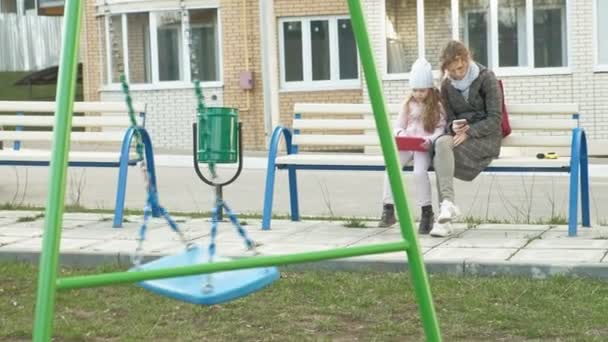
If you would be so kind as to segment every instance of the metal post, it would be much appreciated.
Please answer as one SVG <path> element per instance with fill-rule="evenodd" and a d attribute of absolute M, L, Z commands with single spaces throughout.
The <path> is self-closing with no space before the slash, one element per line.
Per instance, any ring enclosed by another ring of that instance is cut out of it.
<path fill-rule="evenodd" d="M 52 336 L 57 274 L 65 192 L 66 186 L 68 155 L 70 144 L 70 137 L 77 70 L 78 51 L 83 1 L 79 0 L 66 0 L 64 10 L 64 23 L 62 35 L 62 43 L 56 100 L 56 106 L 52 155 L 50 166 L 50 181 L 46 209 L 42 251 L 40 258 L 38 285 L 33 338 L 36 342 L 50 341 Z"/>
<path fill-rule="evenodd" d="M 360 0 L 348 0 L 353 29 L 366 80 L 377 129 L 395 203 L 403 237 L 410 245 L 407 251 L 409 267 L 411 271 L 414 287 L 419 304 L 425 334 L 428 341 L 441 341 L 441 337 L 438 323 L 432 299 L 429 282 L 412 222 L 412 218 L 406 198 L 400 165 L 398 161 L 396 146 L 391 131 L 380 80 L 376 67 L 362 7 Z"/>
<path fill-rule="evenodd" d="M 216 196 L 216 201 L 217 215 L 218 221 L 222 221 L 223 219 L 223 205 L 219 205 L 224 202 L 223 201 L 223 192 L 222 185 L 219 184 L 215 186 Z"/>

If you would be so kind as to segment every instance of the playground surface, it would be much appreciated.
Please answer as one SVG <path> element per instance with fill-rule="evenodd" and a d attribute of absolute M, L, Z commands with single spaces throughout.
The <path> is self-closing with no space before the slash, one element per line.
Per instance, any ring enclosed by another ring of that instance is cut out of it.
<path fill-rule="evenodd" d="M 448 238 L 419 237 L 424 259 L 430 273 L 445 273 L 455 275 L 516 275 L 541 278 L 559 274 L 608 278 L 608 227 L 579 228 L 578 237 L 567 237 L 567 227 L 563 225 L 483 224 L 477 225 L 463 223 L 455 225 L 456 233 Z M 261 231 L 261 219 L 240 219 L 244 227 L 258 245 L 258 251 L 263 255 L 279 255 L 361 245 L 400 241 L 401 234 L 397 225 L 390 228 L 376 228 L 374 221 L 356 222 L 356 227 L 364 223 L 367 227 L 349 228 L 354 222 L 315 220 L 293 222 L 286 220 L 274 220 L 271 231 Z M 98 213 L 65 213 L 61 245 L 61 264 L 65 266 L 95 266 L 109 264 L 129 265 L 137 244 L 136 239 L 142 216 L 128 216 L 123 228 L 112 228 L 112 214 Z M 40 211 L 0 211 L 0 260 L 36 261 L 41 250 L 44 219 Z M 327 261 L 290 267 L 305 269 L 404 271 L 406 262 L 405 253 L 398 252 Z M 184 246 L 162 219 L 151 219 L 143 253 L 148 259 L 180 252 Z M 227 257 L 248 257 L 241 239 L 229 222 L 222 222 L 219 227 L 217 242 L 217 254 Z M 174 216 L 180 227 L 193 242 L 204 246 L 208 243 L 211 223 L 209 218 L 196 218 Z"/>

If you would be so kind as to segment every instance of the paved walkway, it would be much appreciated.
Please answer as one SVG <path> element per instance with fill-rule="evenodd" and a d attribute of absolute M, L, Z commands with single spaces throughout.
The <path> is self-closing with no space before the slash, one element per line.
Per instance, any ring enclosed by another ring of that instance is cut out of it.
<path fill-rule="evenodd" d="M 578 237 L 568 238 L 566 226 L 534 225 L 510 225 L 484 224 L 474 227 L 458 223 L 456 233 L 448 238 L 433 238 L 426 236 L 420 238 L 426 264 L 430 272 L 483 275 L 508 274 L 543 277 L 560 273 L 572 275 L 586 275 L 608 279 L 608 226 L 598 226 L 591 229 L 580 228 Z M 374 228 L 376 222 L 367 222 L 368 228 L 346 228 L 345 222 L 331 221 L 312 221 L 296 222 L 273 220 L 273 230 L 262 232 L 259 219 L 244 219 L 244 225 L 254 240 L 260 244 L 259 251 L 264 255 L 273 255 L 322 250 L 340 247 L 399 241 L 401 236 L 398 228 Z M 136 239 L 141 217 L 129 216 L 123 229 L 112 229 L 111 214 L 65 213 L 61 244 L 62 264 L 88 266 L 110 263 L 128 264 L 136 246 Z M 28 211 L 0 211 L 0 260 L 37 260 L 41 249 L 43 220 L 40 212 Z M 309 268 L 403 270 L 406 258 L 403 253 L 386 254 L 343 259 L 298 266 Z M 153 219 L 151 223 L 145 249 L 146 257 L 155 257 L 179 252 L 183 248 L 177 237 L 161 219 Z M 219 226 L 218 243 L 218 254 L 230 257 L 240 257 L 246 255 L 240 239 L 228 222 Z M 204 245 L 208 243 L 210 219 L 175 216 L 176 220 L 191 240 Z"/>

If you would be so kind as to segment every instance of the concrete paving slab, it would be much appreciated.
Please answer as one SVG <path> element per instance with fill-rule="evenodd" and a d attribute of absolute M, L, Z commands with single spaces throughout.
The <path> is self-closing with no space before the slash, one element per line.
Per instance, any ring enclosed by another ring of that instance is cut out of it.
<path fill-rule="evenodd" d="M 42 238 L 30 238 L 32 239 L 23 240 L 4 246 L 0 247 L 0 251 L 4 252 L 11 251 L 40 251 L 42 247 Z M 97 240 L 87 239 L 80 239 L 62 238 L 61 240 L 60 251 L 75 251 L 80 249 L 97 243 Z"/>
<path fill-rule="evenodd" d="M 0 218 L 5 218 L 16 219 L 20 217 L 29 217 L 36 216 L 40 214 L 44 214 L 43 210 L 37 211 L 39 210 L 2 210 L 4 211 L 0 211 Z"/>
<path fill-rule="evenodd" d="M 608 250 L 608 240 L 598 239 L 576 239 L 578 238 L 566 239 L 559 238 L 555 239 L 538 239 L 531 242 L 526 247 L 526 249 L 599 249 Z"/>
<path fill-rule="evenodd" d="M 17 218 L 12 218 L 0 217 L 0 227 L 10 225 L 15 224 L 17 220 Z"/>
<path fill-rule="evenodd" d="M 549 225 L 545 225 L 523 224 L 480 224 L 474 229 L 483 230 L 496 230 L 500 231 L 507 230 L 511 231 L 516 230 L 529 230 L 531 231 L 546 230 L 552 227 Z"/>
<path fill-rule="evenodd" d="M 462 233 L 459 237 L 462 238 L 487 239 L 487 240 L 500 239 L 531 239 L 540 236 L 543 230 L 538 230 L 534 231 L 528 230 L 485 230 L 471 229 Z"/>
<path fill-rule="evenodd" d="M 448 240 L 439 247 L 446 248 L 450 247 L 455 248 L 520 248 L 524 246 L 528 243 L 529 239 L 507 238 L 492 238 L 462 237 L 457 237 Z"/>
<path fill-rule="evenodd" d="M 579 239 L 608 239 L 608 230 L 593 228 L 589 229 L 579 229 L 576 237 L 572 237 L 568 236 L 567 230 L 552 229 L 542 234 L 542 239 L 559 239 L 561 238 L 570 239 L 574 238 Z"/>
<path fill-rule="evenodd" d="M 28 238 L 25 237 L 13 237 L 15 236 L 10 237 L 0 236 L 0 247 L 2 246 L 11 244 Z"/>
<path fill-rule="evenodd" d="M 134 240 L 105 240 L 107 241 L 102 241 L 93 245 L 87 246 L 86 248 L 82 248 L 82 251 L 86 253 L 96 253 L 113 254 L 124 253 L 131 254 L 135 252 L 138 243 Z"/>
<path fill-rule="evenodd" d="M 100 241 L 107 240 L 116 239 L 120 236 L 121 232 L 104 228 L 84 226 L 71 229 L 67 229 L 62 231 L 62 238 L 79 238 L 83 239 L 87 238 L 92 239 L 96 239 Z"/>
<path fill-rule="evenodd" d="M 104 213 L 88 213 L 72 212 L 64 213 L 63 217 L 64 221 L 67 220 L 93 221 L 103 221 L 107 220 L 110 221 L 114 218 L 114 214 Z"/>
<path fill-rule="evenodd" d="M 0 227 L 0 236 L 11 237 L 38 237 L 42 236 L 42 229 L 33 227 L 23 227 L 7 226 L 5 227 Z"/>
<path fill-rule="evenodd" d="M 473 260 L 481 260 L 488 261 L 505 260 L 518 250 L 514 248 L 452 248 L 446 247 L 444 248 L 434 248 L 424 254 L 425 261 L 448 260 L 458 261 Z"/>
<path fill-rule="evenodd" d="M 263 255 L 280 255 L 297 253 L 301 253 L 326 250 L 340 247 L 339 245 L 331 244 L 306 244 L 284 243 L 282 244 L 269 244 L 261 246 L 258 250 Z"/>
<path fill-rule="evenodd" d="M 347 235 L 343 233 L 325 231 L 327 232 L 318 232 L 314 233 L 306 232 L 301 232 L 286 236 L 280 240 L 280 244 L 309 244 L 313 245 L 317 244 L 321 245 L 325 244 L 339 246 L 344 246 L 351 245 L 368 236 L 367 232 L 359 231 L 355 231 L 351 232 Z"/>
<path fill-rule="evenodd" d="M 600 263 L 606 252 L 603 250 L 593 250 L 571 249 L 525 249 L 517 252 L 509 261 L 541 264 L 564 263 Z"/>

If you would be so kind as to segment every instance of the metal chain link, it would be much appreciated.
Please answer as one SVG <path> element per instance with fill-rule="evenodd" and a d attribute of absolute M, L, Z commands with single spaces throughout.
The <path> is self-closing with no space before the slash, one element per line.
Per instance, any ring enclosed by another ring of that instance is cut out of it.
<path fill-rule="evenodd" d="M 189 249 L 194 246 L 188 240 L 183 232 L 165 209 L 159 204 L 157 191 L 150 182 L 150 175 L 144 155 L 144 146 L 141 133 L 135 116 L 135 112 L 126 75 L 124 73 L 124 65 L 120 58 L 119 44 L 116 39 L 112 17 L 107 0 L 104 0 L 104 15 L 108 21 L 109 37 L 112 48 L 112 55 L 113 61 L 108 61 L 109 63 L 116 62 L 118 72 L 120 76 L 121 87 L 128 110 L 131 126 L 134 130 L 137 158 L 138 156 L 138 164 L 142 173 L 146 190 L 148 195 L 144 209 L 144 215 L 143 222 L 140 228 L 136 249 L 132 258 L 132 262 L 136 268 L 140 266 L 143 259 L 143 245 L 145 240 L 149 219 L 155 215 L 155 212 L 159 212 L 161 216 L 165 219 L 173 231 L 178 235 L 181 242 Z M 111 83 L 113 75 L 109 75 Z"/>
<path fill-rule="evenodd" d="M 208 134 L 206 130 L 205 100 L 200 83 L 199 74 L 198 61 L 194 47 L 192 29 L 190 22 L 190 14 L 187 8 L 184 0 L 180 0 L 180 6 L 182 14 L 182 21 L 185 28 L 186 41 L 189 49 L 190 67 L 191 77 L 194 87 L 197 103 L 197 112 L 201 118 L 199 130 L 202 132 L 201 137 L 204 139 L 199 139 L 201 142 L 205 140 Z M 217 179 L 217 174 L 214 163 L 208 163 L 208 168 L 212 179 Z"/>

